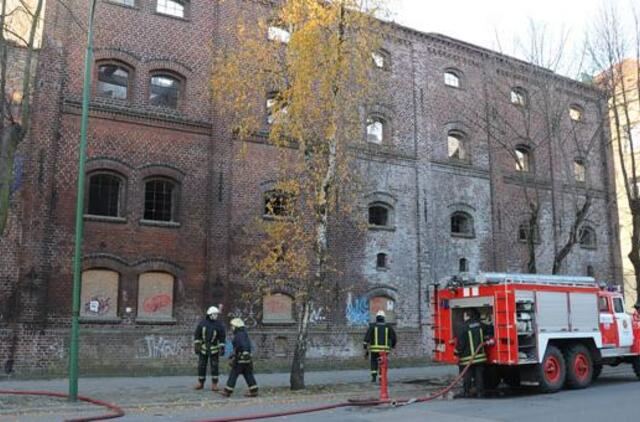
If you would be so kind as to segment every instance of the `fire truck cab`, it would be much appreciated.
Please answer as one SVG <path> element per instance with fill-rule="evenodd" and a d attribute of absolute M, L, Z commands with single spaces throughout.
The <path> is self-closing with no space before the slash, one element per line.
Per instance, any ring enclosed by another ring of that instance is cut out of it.
<path fill-rule="evenodd" d="M 488 358 L 485 375 L 487 388 L 495 388 L 502 380 L 513 387 L 521 384 L 538 385 L 542 392 L 555 392 L 563 388 L 585 388 L 599 375 L 604 365 L 630 364 L 640 380 L 640 321 L 624 311 L 623 295 L 617 291 L 599 287 L 594 278 L 550 275 L 495 273 L 480 273 L 476 275 L 463 274 L 451 278 L 437 285 L 432 296 L 433 314 L 433 336 L 435 344 L 435 360 L 443 363 L 458 364 L 454 353 L 457 329 L 462 325 L 462 314 L 465 309 L 474 308 L 479 311 L 487 334 L 494 337 L 495 344 L 485 348 Z"/>

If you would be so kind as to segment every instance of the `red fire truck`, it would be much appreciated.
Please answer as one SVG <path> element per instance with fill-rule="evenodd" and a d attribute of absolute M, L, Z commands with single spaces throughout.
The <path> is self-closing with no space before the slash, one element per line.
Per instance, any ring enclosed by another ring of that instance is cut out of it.
<path fill-rule="evenodd" d="M 566 386 L 570 388 L 585 388 L 599 375 L 604 365 L 630 364 L 640 380 L 640 322 L 624 311 L 622 294 L 612 289 L 599 287 L 594 278 L 551 275 L 494 273 L 480 273 L 476 275 L 463 274 L 453 277 L 437 286 L 432 297 L 433 313 L 433 335 L 435 343 L 435 361 L 456 364 L 458 360 L 454 354 L 456 330 L 462 323 L 462 311 L 471 307 L 478 310 L 489 332 L 492 328 L 495 345 L 485 347 L 488 357 L 485 376 L 487 388 L 495 388 L 503 380 L 509 385 L 538 385 L 542 392 L 555 392 Z"/>

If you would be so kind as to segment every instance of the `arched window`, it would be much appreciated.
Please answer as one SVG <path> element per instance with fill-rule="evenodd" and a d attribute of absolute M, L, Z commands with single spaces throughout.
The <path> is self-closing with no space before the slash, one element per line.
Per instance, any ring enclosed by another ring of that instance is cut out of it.
<path fill-rule="evenodd" d="M 98 64 L 98 71 L 96 87 L 96 95 L 100 97 L 113 99 L 124 100 L 128 99 L 130 88 L 130 80 L 131 70 L 127 67 L 118 63 L 106 63 L 102 64 Z"/>
<path fill-rule="evenodd" d="M 387 268 L 387 255 L 384 253 L 378 253 L 376 257 L 376 267 L 379 269 L 383 269 Z"/>
<path fill-rule="evenodd" d="M 118 315 L 118 305 L 119 273 L 105 269 L 90 269 L 82 272 L 81 289 L 81 307 L 80 314 L 82 317 L 98 319 L 111 318 L 116 318 Z"/>
<path fill-rule="evenodd" d="M 579 235 L 579 240 L 581 247 L 589 249 L 595 249 L 597 246 L 597 241 L 596 234 L 595 230 L 591 227 L 586 225 L 581 228 Z"/>
<path fill-rule="evenodd" d="M 579 122 L 583 121 L 584 113 L 584 111 L 582 107 L 578 105 L 574 104 L 569 107 L 569 115 L 571 120 L 575 122 Z"/>
<path fill-rule="evenodd" d="M 446 69 L 443 75 L 444 79 L 444 85 L 455 88 L 460 88 L 461 84 L 461 72 L 455 69 Z"/>
<path fill-rule="evenodd" d="M 178 108 L 179 103 L 183 88 L 183 82 L 177 77 L 173 75 L 165 73 L 157 73 L 151 76 L 150 81 L 149 101 L 151 105 L 172 108 Z"/>
<path fill-rule="evenodd" d="M 124 184 L 122 177 L 112 173 L 94 173 L 89 176 L 88 202 L 86 211 L 88 215 L 113 217 L 119 217 L 123 214 L 121 205 L 123 196 Z"/>
<path fill-rule="evenodd" d="M 281 190 L 271 190 L 264 193 L 264 215 L 274 217 L 288 217 L 292 215 L 294 205 L 292 196 Z"/>
<path fill-rule="evenodd" d="M 516 161 L 516 171 L 521 172 L 530 172 L 532 168 L 531 150 L 528 146 L 524 145 L 517 145 L 514 152 Z"/>
<path fill-rule="evenodd" d="M 448 156 L 450 160 L 455 161 L 468 161 L 469 158 L 467 149 L 466 140 L 464 133 L 457 131 L 451 130 L 453 131 L 449 131 L 447 139 L 448 145 Z"/>
<path fill-rule="evenodd" d="M 586 167 L 585 163 L 583 159 L 578 158 L 574 160 L 574 178 L 576 182 L 578 182 L 582 183 L 586 181 Z"/>
<path fill-rule="evenodd" d="M 266 324 L 274 324 L 281 323 L 288 324 L 294 322 L 293 313 L 293 298 L 287 294 L 281 293 L 276 293 L 272 294 L 266 295 L 263 298 L 263 313 L 262 322 Z"/>
<path fill-rule="evenodd" d="M 468 272 L 469 270 L 468 260 L 465 258 L 460 258 L 459 261 L 459 272 Z"/>
<path fill-rule="evenodd" d="M 369 304 L 370 320 L 375 321 L 375 317 L 378 311 L 385 311 L 385 318 L 386 322 L 395 322 L 396 317 L 395 314 L 395 302 L 391 297 L 380 295 L 370 297 Z"/>
<path fill-rule="evenodd" d="M 174 297 L 174 275 L 164 272 L 151 271 L 141 274 L 138 279 L 138 300 L 137 315 L 138 319 L 169 320 L 173 319 Z"/>
<path fill-rule="evenodd" d="M 375 67 L 379 69 L 386 70 L 390 70 L 390 55 L 387 51 L 383 50 L 378 50 L 371 53 L 372 60 Z"/>
<path fill-rule="evenodd" d="M 182 0 L 157 0 L 156 8 L 156 12 L 158 13 L 181 18 L 186 18 L 187 14 L 188 1 Z"/>
<path fill-rule="evenodd" d="M 513 87 L 510 93 L 510 98 L 511 104 L 522 107 L 528 106 L 528 95 L 525 89 L 520 87 Z"/>
<path fill-rule="evenodd" d="M 391 208 L 389 205 L 381 203 L 374 203 L 369 205 L 368 210 L 368 221 L 370 226 L 387 227 L 391 225 L 390 218 L 390 212 Z"/>
<path fill-rule="evenodd" d="M 586 270 L 586 275 L 590 277 L 595 277 L 595 271 L 593 266 L 591 265 L 587 265 Z"/>
<path fill-rule="evenodd" d="M 386 139 L 387 134 L 388 130 L 386 120 L 380 116 L 371 116 L 367 119 L 366 134 L 367 138 L 367 142 L 377 144 L 382 144 Z"/>
<path fill-rule="evenodd" d="M 176 221 L 177 184 L 172 180 L 165 178 L 153 178 L 145 181 L 145 190 L 144 215 L 143 219 L 153 221 L 158 221 L 171 222 Z"/>
<path fill-rule="evenodd" d="M 450 228 L 452 236 L 469 237 L 474 237 L 474 226 L 473 219 L 470 214 L 463 212 L 459 211 L 452 214 L 450 218 Z"/>
<path fill-rule="evenodd" d="M 266 105 L 267 117 L 267 123 L 270 125 L 282 118 L 288 113 L 288 109 L 286 104 L 281 97 L 279 92 L 273 91 L 267 95 Z"/>

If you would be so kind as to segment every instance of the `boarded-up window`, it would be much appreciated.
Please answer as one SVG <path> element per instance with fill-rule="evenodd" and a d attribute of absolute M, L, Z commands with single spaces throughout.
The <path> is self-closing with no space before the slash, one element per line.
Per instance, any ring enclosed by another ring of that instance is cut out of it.
<path fill-rule="evenodd" d="M 138 294 L 138 308 L 137 312 L 138 318 L 157 319 L 171 319 L 173 316 L 173 301 L 174 279 L 173 275 L 162 272 L 147 272 L 140 275 L 139 279 Z"/>
<path fill-rule="evenodd" d="M 371 318 L 372 321 L 375 321 L 375 317 L 377 312 L 381 310 L 385 312 L 386 318 L 386 322 L 395 322 L 395 301 L 387 296 L 375 296 L 370 299 L 369 303 Z"/>
<path fill-rule="evenodd" d="M 285 294 L 277 293 L 265 296 L 263 299 L 263 323 L 293 323 L 293 301 L 291 297 Z"/>
<path fill-rule="evenodd" d="M 82 273 L 81 298 L 81 306 L 80 315 L 83 317 L 96 318 L 117 318 L 119 274 L 114 271 L 98 269 L 87 270 Z"/>

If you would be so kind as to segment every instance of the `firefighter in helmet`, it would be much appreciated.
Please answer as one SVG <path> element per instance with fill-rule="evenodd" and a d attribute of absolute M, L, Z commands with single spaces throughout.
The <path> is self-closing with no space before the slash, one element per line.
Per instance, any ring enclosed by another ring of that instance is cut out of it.
<path fill-rule="evenodd" d="M 194 338 L 194 351 L 198 356 L 199 360 L 198 367 L 198 383 L 193 387 L 197 390 L 203 389 L 206 378 L 206 371 L 208 362 L 210 363 L 210 367 L 212 383 L 211 386 L 212 391 L 218 391 L 219 369 L 219 356 L 224 355 L 224 351 L 226 338 L 226 331 L 224 325 L 218 319 L 219 311 L 218 307 L 212 306 L 207 309 L 205 318 L 199 323 L 195 331 Z"/>
<path fill-rule="evenodd" d="M 483 375 L 484 367 L 484 363 L 487 359 L 483 344 L 485 340 L 485 334 L 480 319 L 480 315 L 476 308 L 471 308 L 463 311 L 463 323 L 457 335 L 455 353 L 459 360 L 459 369 L 461 373 L 467 365 L 471 365 L 463 377 L 463 393 L 457 397 L 471 397 L 471 388 L 474 383 L 477 397 L 484 397 L 484 379 Z"/>
<path fill-rule="evenodd" d="M 233 346 L 233 351 L 229 363 L 231 368 L 225 389 L 220 393 L 227 398 L 233 393 L 238 376 L 242 374 L 249 388 L 246 397 L 254 397 L 258 396 L 258 388 L 257 383 L 253 374 L 253 365 L 251 351 L 251 343 L 247 332 L 243 320 L 239 318 L 235 318 L 231 320 L 234 337 L 232 342 Z"/>
<path fill-rule="evenodd" d="M 385 312 L 381 310 L 376 313 L 376 321 L 370 324 L 364 338 L 363 346 L 365 350 L 365 357 L 370 356 L 370 366 L 372 382 L 376 382 L 376 379 L 379 373 L 379 360 L 380 352 L 390 352 L 396 345 L 397 340 L 395 331 L 389 324 L 385 322 Z"/>

